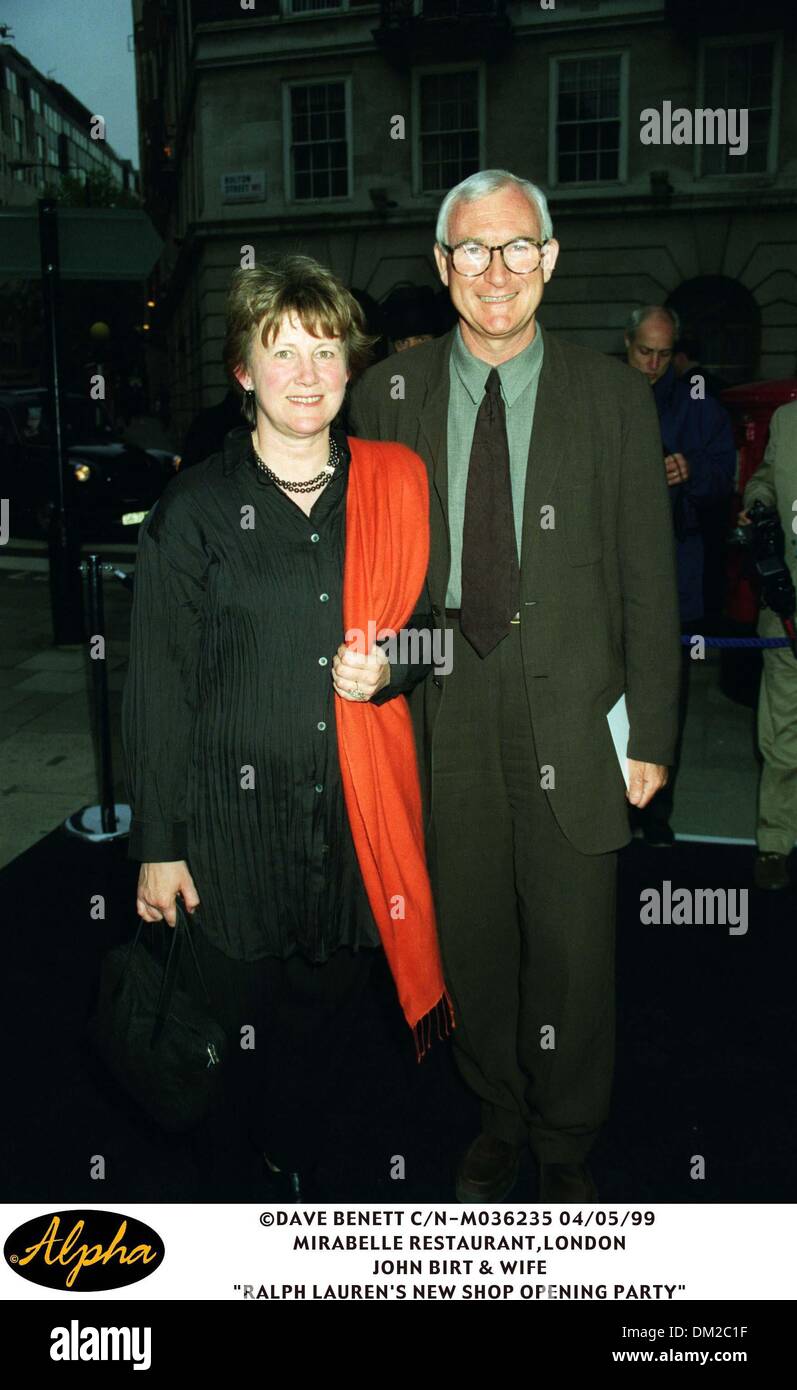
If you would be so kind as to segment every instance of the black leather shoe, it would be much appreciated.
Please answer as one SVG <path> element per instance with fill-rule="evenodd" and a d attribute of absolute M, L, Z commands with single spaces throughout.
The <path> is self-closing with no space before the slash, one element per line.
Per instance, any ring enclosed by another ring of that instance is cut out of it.
<path fill-rule="evenodd" d="M 483 1133 L 470 1145 L 459 1167 L 456 1182 L 456 1200 L 461 1203 L 484 1202 L 499 1202 L 509 1195 L 517 1182 L 519 1166 L 520 1146 Z"/>
<path fill-rule="evenodd" d="M 776 890 L 788 888 L 790 884 L 788 865 L 788 856 L 772 852 L 761 852 L 757 855 L 754 865 L 754 883 L 757 888 L 768 890 Z"/>
<path fill-rule="evenodd" d="M 544 1163 L 540 1162 L 539 1169 L 538 1202 L 543 1203 L 587 1203 L 599 1200 L 595 1183 L 587 1166 L 582 1164 Z"/>
<path fill-rule="evenodd" d="M 643 822 L 642 832 L 645 845 L 654 848 L 673 848 L 675 843 L 675 836 L 668 822 Z"/>
<path fill-rule="evenodd" d="M 281 1171 L 264 1151 L 262 1155 L 266 1179 L 266 1186 L 271 1192 L 269 1200 L 277 1202 L 302 1202 L 306 1200 L 303 1192 L 302 1179 L 298 1171 Z"/>

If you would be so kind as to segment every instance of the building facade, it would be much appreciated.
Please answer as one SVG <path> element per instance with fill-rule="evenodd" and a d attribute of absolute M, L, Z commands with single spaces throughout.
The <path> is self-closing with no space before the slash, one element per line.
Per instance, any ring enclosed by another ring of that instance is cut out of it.
<path fill-rule="evenodd" d="M 92 113 L 61 84 L 41 73 L 8 42 L 0 42 L 0 206 L 17 207 L 33 205 L 47 187 L 58 187 L 61 176 L 69 174 L 84 182 L 91 171 L 102 169 L 122 189 L 138 193 L 137 177 L 130 160 L 119 157 L 104 139 L 92 138 Z"/>
<path fill-rule="evenodd" d="M 505 167 L 540 184 L 548 195 L 561 254 L 540 313 L 545 326 L 603 352 L 620 354 L 628 312 L 642 303 L 669 302 L 701 340 L 703 362 L 729 382 L 790 376 L 797 371 L 797 96 L 785 77 L 797 60 L 797 7 L 777 0 L 471 0 L 133 0 L 141 135 L 143 197 L 166 245 L 154 289 L 153 343 L 162 342 L 175 428 L 179 434 L 196 410 L 219 399 L 226 386 L 221 360 L 225 296 L 231 274 L 251 246 L 257 258 L 287 250 L 305 251 L 332 267 L 349 286 L 382 301 L 397 284 L 439 285 L 432 253 L 437 208 L 448 188 L 479 168 Z"/>
<path fill-rule="evenodd" d="M 91 172 L 101 170 L 121 189 L 138 196 L 138 177 L 130 160 L 120 158 L 105 139 L 92 138 L 92 113 L 61 84 L 41 73 L 10 42 L 0 42 L 0 208 L 32 208 L 43 194 L 56 194 L 66 174 L 84 183 Z M 0 379 L 5 385 L 32 383 L 40 378 L 39 288 L 29 281 L 6 279 L 0 285 Z"/>

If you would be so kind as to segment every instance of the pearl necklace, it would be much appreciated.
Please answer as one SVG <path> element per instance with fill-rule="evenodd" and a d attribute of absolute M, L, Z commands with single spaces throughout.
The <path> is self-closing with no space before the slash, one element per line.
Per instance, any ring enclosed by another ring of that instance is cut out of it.
<path fill-rule="evenodd" d="M 310 480 L 300 481 L 289 481 L 281 479 L 271 470 L 258 453 L 252 440 L 252 450 L 257 465 L 270 480 L 289 492 L 302 493 L 309 493 L 330 482 L 340 462 L 340 457 L 334 437 L 330 434 L 330 447 L 329 460 L 320 473 Z"/>

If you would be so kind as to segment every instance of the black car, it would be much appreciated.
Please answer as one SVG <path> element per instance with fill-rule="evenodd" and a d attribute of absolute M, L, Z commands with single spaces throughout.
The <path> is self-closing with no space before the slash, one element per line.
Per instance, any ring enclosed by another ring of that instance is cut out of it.
<path fill-rule="evenodd" d="M 74 509 L 81 538 L 88 540 L 135 540 L 140 523 L 180 464 L 179 456 L 159 450 L 147 450 L 121 441 L 112 426 L 104 404 L 74 392 L 62 395 L 62 433 L 65 458 L 66 505 Z M 11 536 L 39 536 L 47 531 L 55 505 L 57 488 L 53 415 L 48 392 L 42 388 L 6 389 L 0 389 L 0 496 L 9 499 Z"/>

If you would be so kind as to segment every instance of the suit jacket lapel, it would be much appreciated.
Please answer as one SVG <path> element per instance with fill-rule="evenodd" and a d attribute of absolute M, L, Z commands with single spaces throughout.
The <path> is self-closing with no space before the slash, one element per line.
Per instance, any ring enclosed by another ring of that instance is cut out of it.
<path fill-rule="evenodd" d="M 430 482 L 430 518 L 431 540 L 430 567 L 430 587 L 434 600 L 444 602 L 450 566 L 450 541 L 448 521 L 447 425 L 450 390 L 449 373 L 449 359 L 456 326 L 440 342 L 441 350 L 436 355 L 429 376 L 427 392 L 419 419 L 419 451 L 427 460 Z"/>
<path fill-rule="evenodd" d="M 437 353 L 429 376 L 427 392 L 419 419 L 420 441 L 431 461 L 430 478 L 438 496 L 446 521 L 448 516 L 447 462 L 447 427 L 450 390 L 449 375 L 449 361 L 455 328 L 439 341 L 441 350 Z"/>
<path fill-rule="evenodd" d="M 528 582 L 536 556 L 542 507 L 552 504 L 554 482 L 562 460 L 569 457 L 572 449 L 573 403 L 565 358 L 556 339 L 545 333 L 543 360 L 536 399 L 525 486 L 522 540 L 521 573 Z"/>

